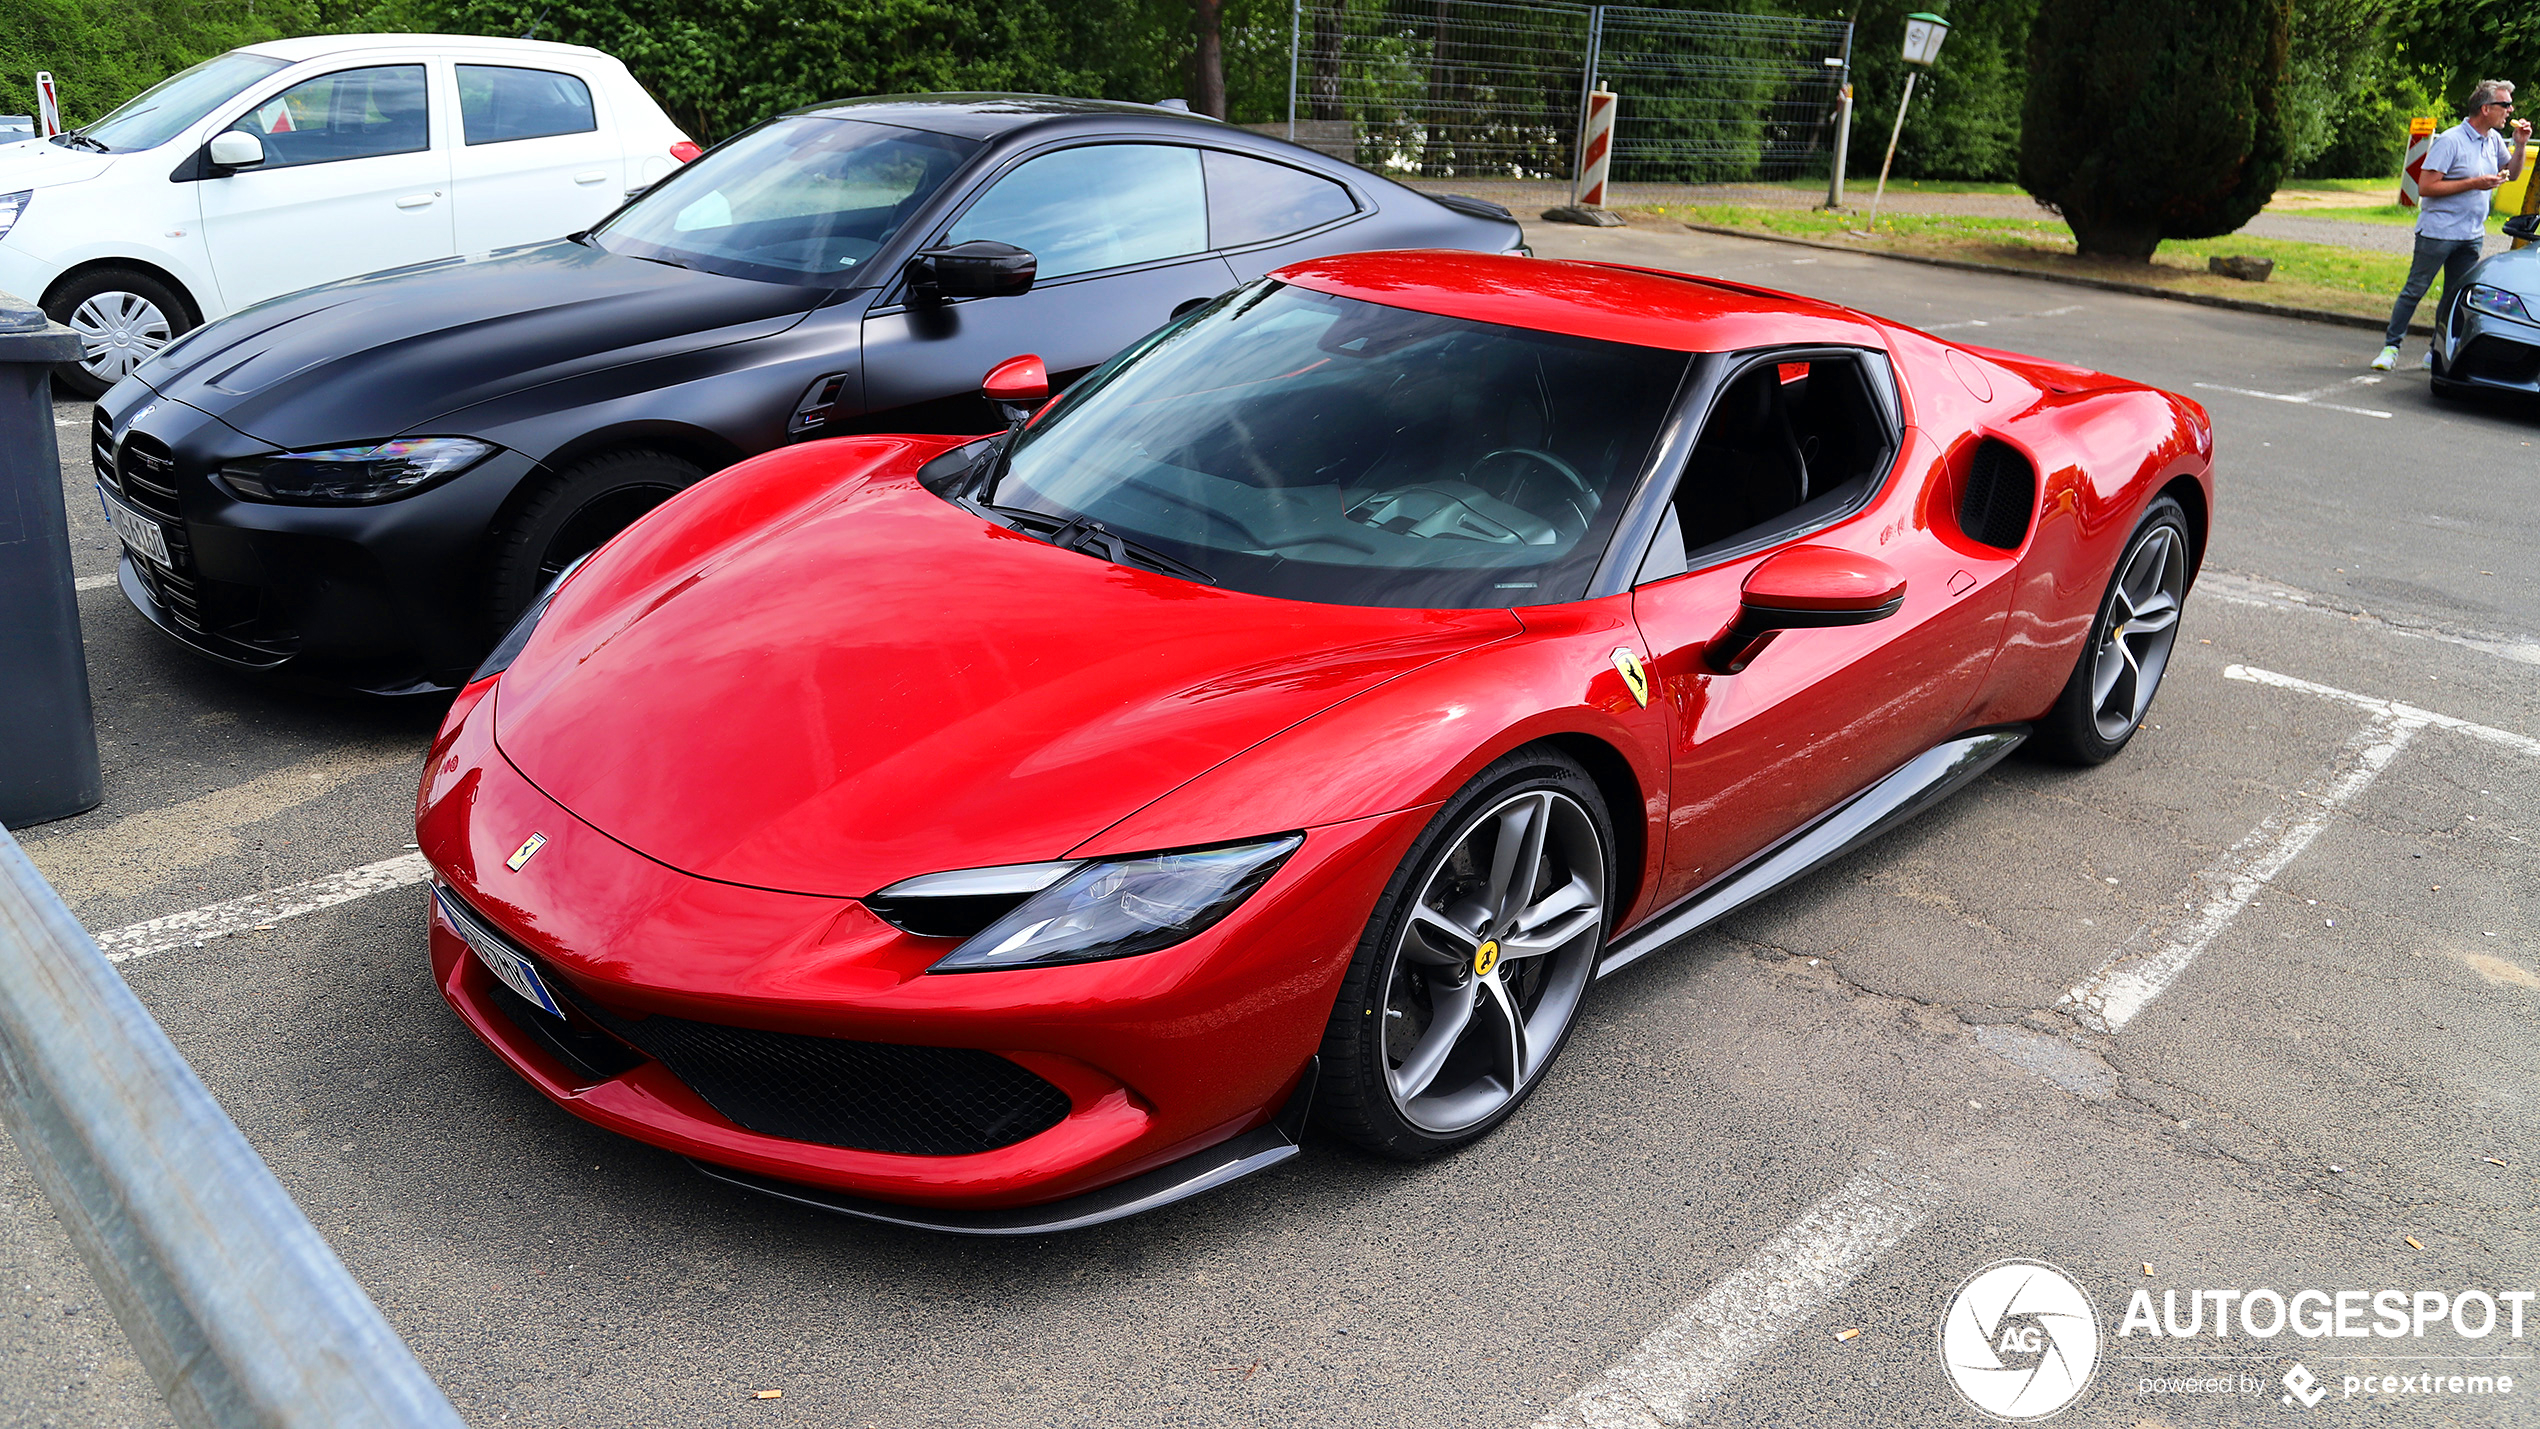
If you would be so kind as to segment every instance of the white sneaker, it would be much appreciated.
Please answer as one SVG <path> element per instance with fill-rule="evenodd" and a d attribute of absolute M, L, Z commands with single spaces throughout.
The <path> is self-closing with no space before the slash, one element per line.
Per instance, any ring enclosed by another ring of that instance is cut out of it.
<path fill-rule="evenodd" d="M 2424 370 L 2430 372 L 2435 368 L 2434 354 L 2430 348 L 2421 361 L 2420 367 Z"/>
<path fill-rule="evenodd" d="M 2398 357 L 2398 348 L 2394 346 L 2385 346 L 2371 362 L 2369 367 L 2378 371 L 2389 371 L 2395 368 Z"/>

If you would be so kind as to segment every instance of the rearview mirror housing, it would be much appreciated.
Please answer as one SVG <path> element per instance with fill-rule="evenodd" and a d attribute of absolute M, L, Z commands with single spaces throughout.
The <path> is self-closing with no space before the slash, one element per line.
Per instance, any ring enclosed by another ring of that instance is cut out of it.
<path fill-rule="evenodd" d="M 981 394 L 997 405 L 1010 425 L 1021 423 L 1050 398 L 1049 383 L 1044 363 L 1039 356 L 1026 354 L 1010 358 L 996 365 L 982 379 Z"/>
<path fill-rule="evenodd" d="M 207 148 L 207 158 L 212 165 L 226 169 L 251 167 L 263 164 L 266 158 L 260 139 L 252 134 L 231 130 L 213 136 Z"/>
<path fill-rule="evenodd" d="M 1016 296 L 1031 290 L 1037 274 L 1037 259 L 1030 251 L 999 241 L 983 239 L 925 249 L 912 257 L 904 272 L 910 296 L 920 301 L 933 302 L 972 297 Z"/>
<path fill-rule="evenodd" d="M 1739 612 L 1707 649 L 1706 662 L 1716 673 L 1733 674 L 1743 670 L 1780 631 L 1791 629 L 1839 627 L 1872 623 L 1898 613 L 1903 603 L 1907 582 L 1893 568 L 1871 556 L 1833 547 L 1803 545 L 1780 551 L 1757 565 L 1742 584 Z"/>

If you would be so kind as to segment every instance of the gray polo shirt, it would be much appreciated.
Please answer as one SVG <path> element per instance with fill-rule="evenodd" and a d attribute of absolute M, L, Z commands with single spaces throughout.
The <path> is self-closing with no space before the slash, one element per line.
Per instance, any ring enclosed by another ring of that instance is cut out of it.
<path fill-rule="evenodd" d="M 2434 137 L 2421 170 L 2422 176 L 2456 179 L 2502 173 L 2511 150 L 2502 129 L 2483 134 L 2466 121 Z M 2484 239 L 2492 190 L 2469 189 L 2441 197 L 2421 197 L 2416 233 L 2422 237 L 2450 240 Z"/>

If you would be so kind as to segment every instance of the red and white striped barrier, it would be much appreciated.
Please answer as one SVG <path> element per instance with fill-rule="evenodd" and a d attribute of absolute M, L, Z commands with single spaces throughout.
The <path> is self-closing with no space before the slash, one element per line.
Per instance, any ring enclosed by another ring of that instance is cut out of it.
<path fill-rule="evenodd" d="M 2429 117 L 2411 118 L 2398 202 L 2404 207 L 2419 206 L 2421 172 L 2437 127 L 2437 121 Z"/>
<path fill-rule="evenodd" d="M 39 136 L 48 137 L 62 133 L 58 100 L 53 78 L 49 72 L 38 72 L 36 76 L 39 116 Z"/>
<path fill-rule="evenodd" d="M 1617 96 L 1601 86 L 1588 95 L 1588 106 L 1579 152 L 1576 206 L 1601 209 L 1605 203 Z"/>

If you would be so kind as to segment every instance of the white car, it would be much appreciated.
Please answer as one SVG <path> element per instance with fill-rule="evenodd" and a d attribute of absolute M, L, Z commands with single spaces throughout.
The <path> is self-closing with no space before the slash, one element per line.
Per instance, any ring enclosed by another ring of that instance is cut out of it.
<path fill-rule="evenodd" d="M 190 327 L 283 293 L 374 271 L 563 236 L 586 227 L 699 151 L 617 59 L 591 48 L 536 41 L 437 35 L 340 35 L 289 39 L 235 49 L 174 76 L 76 132 L 0 146 L 0 290 L 30 298 L 83 337 L 85 357 L 59 370 L 60 385 L 93 397 Z"/>

